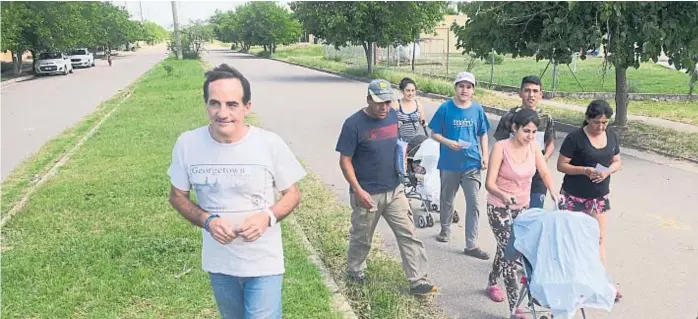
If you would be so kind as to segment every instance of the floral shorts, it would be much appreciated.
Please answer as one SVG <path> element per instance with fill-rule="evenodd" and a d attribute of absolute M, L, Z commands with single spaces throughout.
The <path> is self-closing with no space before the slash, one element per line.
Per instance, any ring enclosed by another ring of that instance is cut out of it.
<path fill-rule="evenodd" d="M 598 198 L 590 199 L 582 198 L 571 195 L 567 193 L 563 190 L 561 194 L 564 196 L 564 203 L 561 208 L 566 210 L 579 212 L 583 212 L 591 215 L 595 212 L 596 213 L 604 213 L 611 209 L 610 200 L 608 194 Z"/>

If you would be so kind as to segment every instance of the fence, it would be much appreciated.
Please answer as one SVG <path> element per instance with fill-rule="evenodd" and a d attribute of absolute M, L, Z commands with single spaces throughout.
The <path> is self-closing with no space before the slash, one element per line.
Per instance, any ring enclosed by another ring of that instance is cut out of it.
<path fill-rule="evenodd" d="M 568 70 L 568 65 L 557 66 L 544 61 L 537 62 L 532 58 L 526 58 L 508 59 L 494 54 L 490 60 L 476 59 L 468 55 L 463 55 L 455 49 L 452 43 L 446 39 L 432 38 L 422 38 L 416 45 L 410 44 L 403 46 L 377 47 L 374 68 L 401 71 L 412 72 L 413 46 L 414 48 L 414 73 L 426 76 L 451 80 L 460 72 L 468 71 L 473 73 L 479 83 L 512 90 L 517 89 L 523 77 L 529 75 L 537 75 L 551 84 L 547 89 L 555 93 L 559 88 L 560 79 L 575 82 L 577 86 L 573 91 L 590 91 L 595 87 L 585 87 L 578 78 L 576 73 L 577 61 L 576 56 Z M 349 46 L 336 49 L 332 46 L 324 45 L 324 54 L 326 58 L 344 62 L 358 68 L 367 68 L 367 62 L 363 46 Z M 604 73 L 599 70 L 594 76 L 603 77 Z M 614 85 L 611 80 L 607 79 L 606 84 Z M 611 70 L 606 76 L 613 75 Z"/>
<path fill-rule="evenodd" d="M 448 16 L 441 24 L 436 27 L 433 34 L 423 34 L 415 49 L 414 71 L 412 67 L 412 46 L 377 48 L 375 68 L 402 71 L 412 71 L 417 74 L 438 78 L 451 79 L 460 71 L 471 71 L 480 84 L 495 86 L 503 90 L 518 90 L 522 77 L 530 75 L 537 75 L 541 77 L 545 91 L 554 93 L 575 92 L 615 92 L 615 73 L 610 63 L 606 63 L 598 50 L 587 54 L 587 59 L 583 61 L 575 54 L 570 65 L 555 65 L 546 60 L 537 61 L 533 58 L 514 58 L 495 55 L 487 59 L 475 59 L 456 47 L 457 39 L 449 27 L 454 22 L 463 25 L 465 17 L 460 16 Z M 647 67 L 641 67 L 638 75 L 628 79 L 629 93 L 655 93 L 673 95 L 684 95 L 689 89 L 684 83 L 688 83 L 690 76 L 679 72 L 672 74 L 660 74 Z M 331 46 L 325 46 L 325 57 L 339 60 L 357 67 L 366 68 L 366 58 L 362 46 L 346 47 L 337 50 Z M 660 85 L 653 82 L 676 83 L 675 87 Z M 654 81 L 646 81 L 650 77 Z"/>

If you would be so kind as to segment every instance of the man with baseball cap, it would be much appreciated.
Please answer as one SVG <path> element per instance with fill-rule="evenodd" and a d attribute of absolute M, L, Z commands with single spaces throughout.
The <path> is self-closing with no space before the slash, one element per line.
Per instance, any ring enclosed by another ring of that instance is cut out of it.
<path fill-rule="evenodd" d="M 437 287 L 431 284 L 427 277 L 427 258 L 423 243 L 417 238 L 410 207 L 396 169 L 396 152 L 398 137 L 398 121 L 396 111 L 390 107 L 394 97 L 391 84 L 387 80 L 377 79 L 369 84 L 366 99 L 368 105 L 345 120 L 335 149 L 340 153 L 340 166 L 344 176 L 350 186 L 350 202 L 352 209 L 347 271 L 350 278 L 360 281 L 365 280 L 366 259 L 370 250 L 374 232 L 381 215 L 393 230 L 399 247 L 403 268 L 413 294 L 424 295 L 437 291 Z"/>
<path fill-rule="evenodd" d="M 476 83 L 474 75 L 468 72 L 460 72 L 454 80 L 455 96 L 452 100 L 444 102 L 435 113 L 429 125 L 432 131 L 432 138 L 440 143 L 440 155 L 437 167 L 440 171 L 441 184 L 440 203 L 440 216 L 441 230 L 436 239 L 441 242 L 449 242 L 453 211 L 453 201 L 460 185 L 463 190 L 466 202 L 465 229 L 465 246 L 464 253 L 469 256 L 485 260 L 490 258 L 489 254 L 478 247 L 478 229 L 479 213 L 478 194 L 481 187 L 481 170 L 487 169 L 488 149 L 488 132 L 490 125 L 483 108 L 479 103 L 472 100 Z"/>

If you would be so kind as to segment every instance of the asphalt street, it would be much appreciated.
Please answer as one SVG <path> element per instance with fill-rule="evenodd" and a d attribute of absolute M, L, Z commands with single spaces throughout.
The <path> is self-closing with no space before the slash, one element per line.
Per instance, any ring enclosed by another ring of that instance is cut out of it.
<path fill-rule="evenodd" d="M 96 59 L 96 66 L 92 68 L 74 69 L 74 74 L 38 77 L 24 81 L 2 85 L 1 94 L 1 175 L 3 180 L 21 163 L 40 149 L 45 143 L 58 136 L 65 130 L 79 122 L 82 118 L 94 112 L 101 103 L 109 99 L 120 90 L 126 87 L 157 63 L 165 58 L 167 52 L 165 44 L 140 49 L 135 52 L 119 52 L 118 56 L 113 56 L 113 66 L 110 68 L 106 60 Z"/>
<path fill-rule="evenodd" d="M 590 311 L 590 318 L 606 317 L 617 318 L 695 318 L 698 311 L 698 280 L 690 268 L 698 266 L 698 216 L 695 202 L 698 197 L 698 166 L 672 161 L 662 157 L 630 150 L 622 150 L 624 169 L 613 176 L 611 185 L 613 209 L 610 213 L 607 240 L 607 249 L 609 272 L 625 296 L 614 308 L 610 315 L 604 312 Z M 264 127 L 279 133 L 291 146 L 296 155 L 307 163 L 313 172 L 344 201 L 348 204 L 348 187 L 339 168 L 335 144 L 344 120 L 365 105 L 367 83 L 352 80 L 280 62 L 233 53 L 228 50 L 211 48 L 205 59 L 214 65 L 226 63 L 241 70 L 251 81 L 253 111 L 261 116 Z M 451 315 L 457 318 L 504 318 L 507 313 L 506 303 L 494 303 L 483 293 L 492 262 L 473 259 L 462 254 L 464 245 L 463 222 L 462 217 L 449 244 L 439 243 L 434 238 L 439 230 L 438 226 L 418 230 L 419 237 L 424 241 L 430 261 L 430 275 L 442 289 L 436 300 Z M 480 193 L 480 243 L 485 250 L 494 253 L 495 241 L 487 221 L 485 206 L 486 192 L 483 187 Z M 384 239 L 384 248 L 398 256 L 394 238 L 386 222 L 380 221 L 379 230 Z M 420 98 L 429 119 L 441 101 Z M 559 188 L 563 176 L 555 170 L 557 151 L 549 163 Z M 459 191 L 456 209 L 464 213 L 464 199 Z M 556 144 L 558 151 L 565 133 L 558 133 Z M 492 116 L 490 135 L 499 119 Z"/>

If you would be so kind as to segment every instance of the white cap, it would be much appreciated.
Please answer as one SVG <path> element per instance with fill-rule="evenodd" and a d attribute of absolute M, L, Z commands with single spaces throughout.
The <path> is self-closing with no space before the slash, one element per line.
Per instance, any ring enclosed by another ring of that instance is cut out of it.
<path fill-rule="evenodd" d="M 476 83 L 475 78 L 473 74 L 469 72 L 460 72 L 456 77 L 453 83 L 455 85 L 456 85 L 461 82 L 464 81 L 470 82 L 473 86 L 476 86 Z"/>

